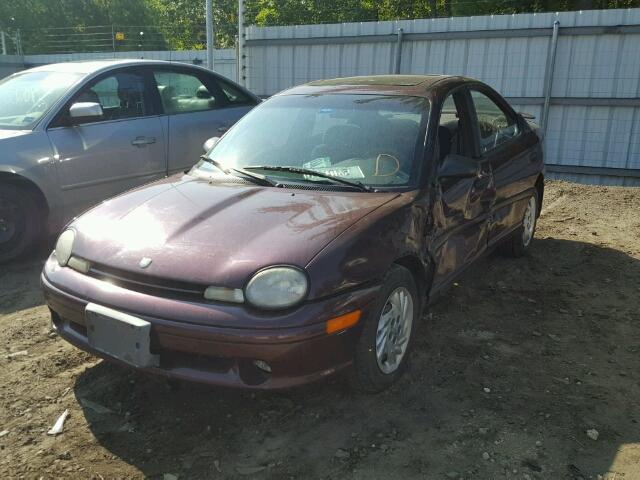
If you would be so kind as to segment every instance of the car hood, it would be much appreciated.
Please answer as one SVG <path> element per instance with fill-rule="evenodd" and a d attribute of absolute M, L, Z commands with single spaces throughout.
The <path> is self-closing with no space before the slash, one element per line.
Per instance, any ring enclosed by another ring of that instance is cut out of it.
<path fill-rule="evenodd" d="M 6 139 L 22 136 L 31 133 L 31 130 L 21 130 L 5 129 L 1 129 L 0 127 L 0 141 Z"/>
<path fill-rule="evenodd" d="M 77 232 L 73 251 L 75 255 L 112 268 L 167 279 L 240 288 L 254 272 L 266 266 L 281 264 L 290 264 L 304 267 L 324 246 L 364 216 L 397 196 L 393 193 L 344 192 L 312 191 L 239 185 L 221 185 L 183 175 L 155 183 L 104 202 L 77 219 L 73 225 Z M 143 257 L 151 258 L 151 264 L 144 270 L 138 265 Z"/>

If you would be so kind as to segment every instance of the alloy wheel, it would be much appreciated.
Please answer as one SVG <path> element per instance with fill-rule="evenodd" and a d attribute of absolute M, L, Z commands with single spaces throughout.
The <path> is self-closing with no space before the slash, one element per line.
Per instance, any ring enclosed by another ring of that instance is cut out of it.
<path fill-rule="evenodd" d="M 535 197 L 532 196 L 529 200 L 524 216 L 523 221 L 523 236 L 522 238 L 523 244 L 526 248 L 530 244 L 534 234 L 535 225 L 536 221 L 536 212 L 537 208 L 536 201 Z"/>
<path fill-rule="evenodd" d="M 390 374 L 396 371 L 400 365 L 408 347 L 413 322 L 414 308 L 412 295 L 406 287 L 398 287 L 388 297 L 379 319 L 376 336 L 376 353 L 378 366 L 383 373 Z"/>

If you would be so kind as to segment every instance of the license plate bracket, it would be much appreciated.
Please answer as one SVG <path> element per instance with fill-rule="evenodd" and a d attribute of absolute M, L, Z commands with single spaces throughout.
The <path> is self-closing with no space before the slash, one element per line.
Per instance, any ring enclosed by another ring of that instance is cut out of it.
<path fill-rule="evenodd" d="M 133 366 L 138 368 L 155 367 L 159 365 L 159 355 L 152 354 L 150 350 L 151 330 L 151 323 L 134 316 L 93 303 L 89 303 L 85 309 L 85 318 L 89 345 L 99 351 Z"/>

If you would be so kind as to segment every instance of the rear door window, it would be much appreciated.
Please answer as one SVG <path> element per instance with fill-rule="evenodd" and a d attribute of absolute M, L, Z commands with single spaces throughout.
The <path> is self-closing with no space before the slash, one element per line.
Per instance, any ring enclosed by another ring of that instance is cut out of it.
<path fill-rule="evenodd" d="M 165 114 L 173 114 L 195 112 L 213 110 L 222 107 L 225 103 L 219 92 L 204 83 L 197 75 L 185 72 L 169 71 L 155 71 L 154 76 Z"/>
<path fill-rule="evenodd" d="M 228 103 L 231 105 L 239 105 L 256 104 L 255 100 L 239 89 L 226 82 L 220 81 L 218 83 L 224 94 Z"/>

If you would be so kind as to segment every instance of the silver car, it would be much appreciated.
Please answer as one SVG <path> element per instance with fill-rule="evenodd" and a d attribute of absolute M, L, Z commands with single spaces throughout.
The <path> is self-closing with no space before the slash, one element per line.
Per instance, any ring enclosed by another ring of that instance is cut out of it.
<path fill-rule="evenodd" d="M 53 64 L 22 71 L 0 81 L 0 262 L 14 258 L 33 246 L 37 239 L 55 232 L 76 215 L 95 203 L 136 186 L 191 167 L 198 160 L 205 140 L 221 135 L 261 100 L 245 89 L 223 77 L 201 67 L 171 62 L 134 60 Z"/>

